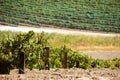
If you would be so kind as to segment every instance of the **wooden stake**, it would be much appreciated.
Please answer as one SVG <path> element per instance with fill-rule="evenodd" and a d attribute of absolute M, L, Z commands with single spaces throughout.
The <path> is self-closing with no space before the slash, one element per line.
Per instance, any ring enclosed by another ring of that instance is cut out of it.
<path fill-rule="evenodd" d="M 50 64 L 49 60 L 50 54 L 50 48 L 49 47 L 45 47 L 46 51 L 46 56 L 47 60 L 46 65 L 47 66 L 46 69 L 49 70 L 50 70 Z"/>
<path fill-rule="evenodd" d="M 25 55 L 22 51 L 20 54 L 19 52 L 19 62 L 20 60 L 19 65 L 19 74 L 24 74 L 25 64 Z"/>
<path fill-rule="evenodd" d="M 64 52 L 64 68 L 67 68 L 67 52 Z"/>

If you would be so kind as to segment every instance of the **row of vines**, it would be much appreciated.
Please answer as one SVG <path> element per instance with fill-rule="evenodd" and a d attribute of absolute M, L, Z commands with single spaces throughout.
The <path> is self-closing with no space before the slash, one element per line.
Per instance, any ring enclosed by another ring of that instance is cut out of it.
<path fill-rule="evenodd" d="M 57 25 L 57 26 L 73 28 L 79 29 L 92 30 L 102 31 L 111 32 L 120 32 L 120 1 L 118 0 L 111 0 L 109 1 L 105 0 L 99 1 L 101 0 L 28 0 L 15 0 L 17 1 L 11 0 L 0 0 L 0 21 L 3 21 L 16 24 L 17 25 L 19 25 L 19 23 L 26 23 L 36 25 L 46 24 Z"/>
<path fill-rule="evenodd" d="M 40 34 L 37 34 L 32 31 L 31 31 L 27 33 L 14 33 L 14 37 L 13 35 L 4 36 L 4 38 L 1 38 L 0 41 L 0 73 L 8 73 L 9 70 L 12 69 L 18 68 L 19 62 L 18 54 L 21 53 L 25 53 L 26 56 L 25 61 L 26 59 L 26 63 L 25 67 L 31 69 L 35 68 L 40 69 L 45 69 L 46 65 L 45 64 L 46 60 L 45 47 L 50 45 L 49 44 L 48 41 L 49 39 L 44 32 Z M 82 54 L 76 51 L 74 51 L 66 46 L 64 44 L 64 46 L 57 48 L 50 47 L 50 68 L 63 68 L 63 62 L 64 54 L 65 50 L 68 54 L 67 65 L 68 65 L 67 68 L 78 67 L 76 64 L 76 62 L 79 62 L 79 68 L 87 69 L 90 68 L 110 68 L 114 69 L 116 68 L 120 68 L 120 59 L 106 60 L 94 59 L 86 55 L 82 55 Z M 0 36 L 2 37 L 2 33 Z"/>

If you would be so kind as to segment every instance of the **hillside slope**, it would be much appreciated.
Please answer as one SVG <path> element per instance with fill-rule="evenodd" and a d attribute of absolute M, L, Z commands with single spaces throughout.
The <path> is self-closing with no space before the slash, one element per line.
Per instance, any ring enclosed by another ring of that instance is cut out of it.
<path fill-rule="evenodd" d="M 0 0 L 0 21 L 3 21 L 16 24 L 18 25 L 20 23 L 27 23 L 37 25 L 46 24 L 55 25 L 63 27 L 76 28 L 76 29 L 93 30 L 111 32 L 120 32 L 120 1 L 118 0 L 79 0 L 28 0 Z"/>

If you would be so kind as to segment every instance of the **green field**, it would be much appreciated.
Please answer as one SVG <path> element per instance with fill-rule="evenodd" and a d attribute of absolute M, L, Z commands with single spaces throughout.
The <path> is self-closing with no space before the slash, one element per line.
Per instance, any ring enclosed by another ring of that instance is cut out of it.
<path fill-rule="evenodd" d="M 93 30 L 111 32 L 120 32 L 120 1 L 118 0 L 79 0 L 0 0 L 0 21 L 11 23 L 18 25 L 20 23 L 24 23 L 36 25 L 46 24 L 55 25 L 61 27 L 66 27 L 79 29 L 88 30 Z"/>

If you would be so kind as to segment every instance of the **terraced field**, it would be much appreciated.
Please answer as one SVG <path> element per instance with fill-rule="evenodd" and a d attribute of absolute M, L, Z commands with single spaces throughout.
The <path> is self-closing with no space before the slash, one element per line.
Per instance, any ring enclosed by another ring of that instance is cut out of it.
<path fill-rule="evenodd" d="M 100 31 L 113 32 L 120 32 L 120 1 L 118 0 L 79 0 L 28 0 L 30 1 L 26 0 L 0 0 L 0 21 L 3 21 L 16 24 L 17 25 L 21 23 L 26 23 L 36 25 L 46 24 L 55 25 L 62 27 L 66 27 L 79 29 Z"/>

